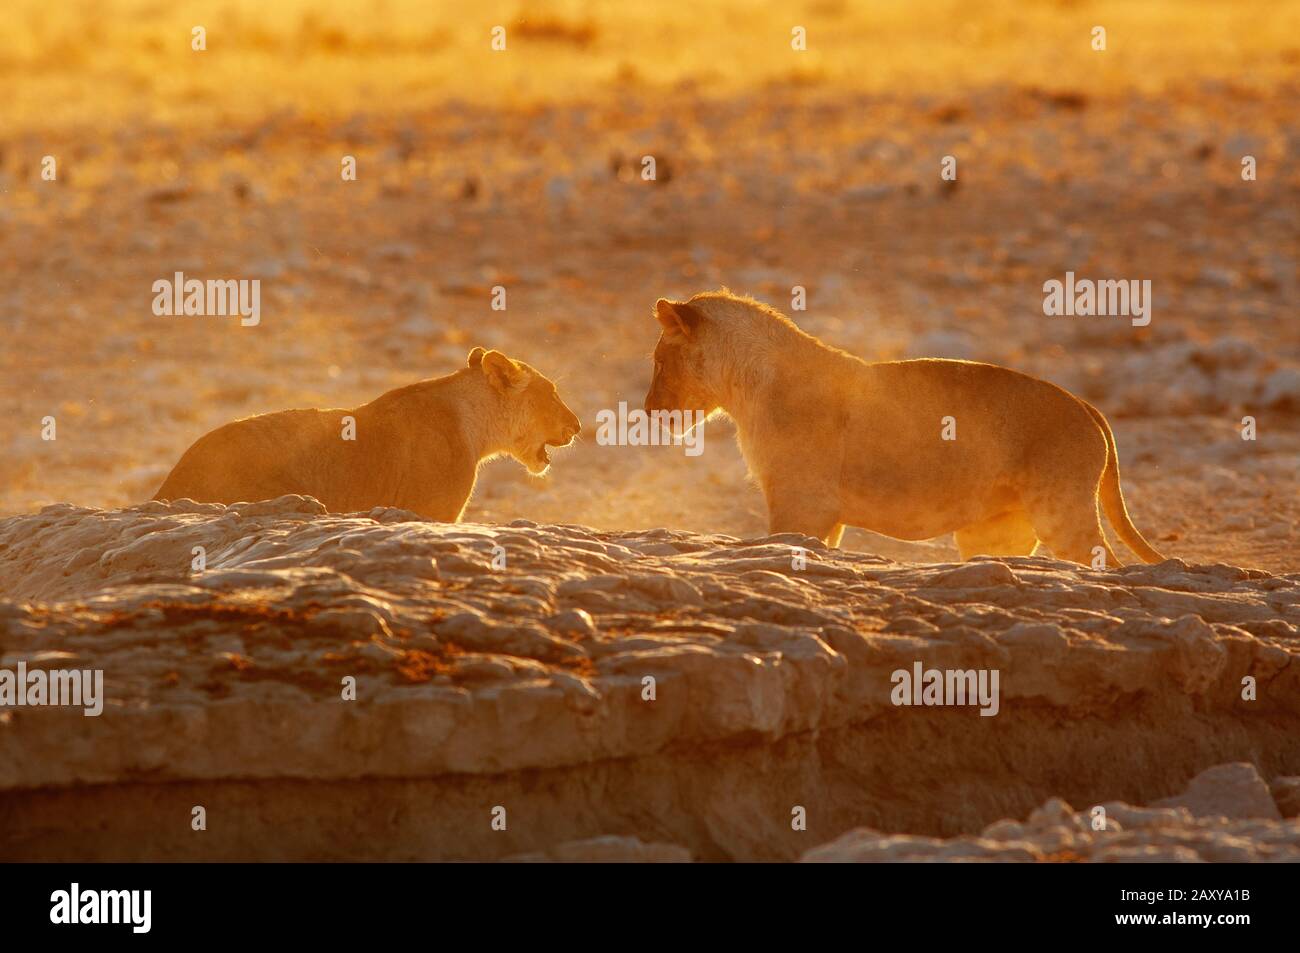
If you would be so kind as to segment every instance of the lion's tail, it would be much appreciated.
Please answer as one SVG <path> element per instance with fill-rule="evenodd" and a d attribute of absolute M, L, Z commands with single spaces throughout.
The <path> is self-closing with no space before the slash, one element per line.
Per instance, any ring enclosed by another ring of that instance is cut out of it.
<path fill-rule="evenodd" d="M 1104 415 L 1089 403 L 1081 400 L 1083 405 L 1093 417 L 1105 436 L 1108 450 L 1107 459 L 1100 486 L 1100 499 L 1108 519 L 1119 538 L 1137 555 L 1147 563 L 1162 562 L 1165 558 L 1148 543 L 1133 523 L 1127 511 L 1121 490 L 1117 448 L 1113 433 Z"/>

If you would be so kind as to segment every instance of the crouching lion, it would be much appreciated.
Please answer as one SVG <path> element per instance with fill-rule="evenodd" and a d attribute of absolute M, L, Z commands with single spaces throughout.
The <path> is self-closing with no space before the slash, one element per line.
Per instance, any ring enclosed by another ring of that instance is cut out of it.
<path fill-rule="evenodd" d="M 743 457 L 766 498 L 771 532 L 799 532 L 837 546 L 846 523 L 900 539 L 927 539 L 953 531 L 961 555 L 1032 555 L 1041 540 L 1058 557 L 1091 565 L 1103 553 L 1108 567 L 1121 565 L 1104 539 L 1098 501 L 1120 539 L 1147 563 L 1163 560 L 1132 524 L 1121 493 L 1116 444 L 1107 421 L 1098 409 L 1051 383 L 998 366 L 967 361 L 930 359 L 869 363 L 820 341 L 768 306 L 724 292 L 699 294 L 682 303 L 660 299 L 654 309 L 661 328 L 645 410 L 724 412 L 734 420 Z"/>
<path fill-rule="evenodd" d="M 350 410 L 298 409 L 265 414 L 231 422 L 201 437 L 182 456 L 153 499 L 229 503 L 270 499 L 286 494 L 313 495 L 331 512 L 354 512 L 381 506 L 402 508 L 439 521 L 458 521 L 473 490 L 479 463 L 496 456 L 509 454 L 539 476 L 550 467 L 547 445 L 566 446 L 580 433 L 580 421 L 558 396 L 555 385 L 535 369 L 500 352 L 476 347 L 470 352 L 466 367 L 452 374 L 395 389 L 362 406 Z"/>

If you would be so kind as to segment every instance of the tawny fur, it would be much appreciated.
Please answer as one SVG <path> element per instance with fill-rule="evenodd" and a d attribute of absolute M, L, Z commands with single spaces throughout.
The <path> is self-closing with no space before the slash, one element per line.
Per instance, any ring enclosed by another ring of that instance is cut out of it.
<path fill-rule="evenodd" d="M 480 463 L 497 455 L 510 455 L 540 476 L 550 466 L 545 445 L 568 445 L 580 430 L 580 421 L 558 397 L 554 384 L 536 370 L 501 353 L 474 348 L 463 370 L 393 390 L 356 409 L 307 409 L 276 412 L 235 421 L 200 437 L 184 454 L 153 498 L 229 503 L 268 499 L 287 494 L 313 495 L 331 512 L 355 512 L 381 506 L 402 508 L 439 521 L 458 521 L 473 491 Z M 344 416 L 355 418 L 355 440 L 343 440 Z"/>
<path fill-rule="evenodd" d="M 1057 557 L 1091 565 L 1104 552 L 1107 567 L 1121 565 L 1104 538 L 1099 503 L 1120 539 L 1148 563 L 1164 559 L 1144 539 L 1128 517 L 1121 492 L 1115 441 L 1105 417 L 1091 405 L 1049 382 L 987 363 L 932 359 L 870 363 L 823 343 L 768 306 L 726 292 L 698 294 L 686 302 L 657 301 L 655 312 L 662 329 L 646 409 L 723 412 L 735 420 L 741 451 L 768 504 L 770 532 L 801 532 L 837 546 L 846 524 L 902 539 L 928 539 L 953 531 L 961 555 L 1029 555 L 1043 541 Z M 956 419 L 956 440 L 941 439 L 944 417 Z"/>

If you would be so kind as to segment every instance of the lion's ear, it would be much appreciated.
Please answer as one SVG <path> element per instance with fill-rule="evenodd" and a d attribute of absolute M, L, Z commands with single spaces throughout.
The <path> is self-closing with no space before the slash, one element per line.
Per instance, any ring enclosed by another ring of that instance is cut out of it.
<path fill-rule="evenodd" d="M 661 298 L 656 302 L 655 311 L 658 321 L 669 334 L 676 334 L 689 339 L 697 330 L 703 320 L 703 315 L 690 304 L 683 302 L 674 302 Z"/>
<path fill-rule="evenodd" d="M 481 360 L 483 372 L 493 387 L 503 392 L 512 389 L 521 389 L 528 384 L 528 372 L 500 351 L 491 350 L 484 353 Z"/>
<path fill-rule="evenodd" d="M 485 352 L 484 348 L 475 346 L 469 353 L 467 360 L 467 367 L 471 368 L 475 368 L 481 365 Z"/>

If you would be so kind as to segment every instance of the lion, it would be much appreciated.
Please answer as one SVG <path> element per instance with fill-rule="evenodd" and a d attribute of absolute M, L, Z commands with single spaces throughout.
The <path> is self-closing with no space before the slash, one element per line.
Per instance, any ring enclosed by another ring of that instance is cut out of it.
<path fill-rule="evenodd" d="M 1122 565 L 1104 538 L 1099 503 L 1119 538 L 1147 563 L 1163 560 L 1131 522 L 1121 491 L 1116 442 L 1105 416 L 1092 405 L 1049 382 L 996 365 L 960 360 L 926 359 L 870 363 L 820 341 L 768 306 L 724 290 L 679 301 L 657 300 L 654 312 L 661 328 L 645 410 L 700 411 L 731 416 L 748 469 L 766 497 L 771 533 L 801 533 L 837 547 L 847 524 L 896 538 L 917 541 L 953 532 L 961 557 L 1032 555 L 1042 542 L 1059 558 L 1086 564 Z"/>
<path fill-rule="evenodd" d="M 539 477 L 551 466 L 547 446 L 569 446 L 581 431 L 580 421 L 559 397 L 554 383 L 533 368 L 498 351 L 474 347 L 464 367 L 453 374 L 397 388 L 355 409 L 300 409 L 275 412 L 234 421 L 202 436 L 185 452 L 153 499 L 229 503 L 298 494 L 316 497 L 330 512 L 357 512 L 380 506 L 402 508 L 438 521 L 458 522 L 472 493 L 479 465 L 487 459 L 508 454 Z"/>

